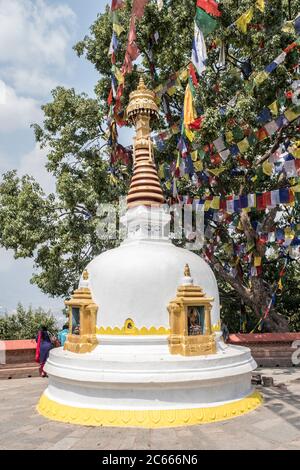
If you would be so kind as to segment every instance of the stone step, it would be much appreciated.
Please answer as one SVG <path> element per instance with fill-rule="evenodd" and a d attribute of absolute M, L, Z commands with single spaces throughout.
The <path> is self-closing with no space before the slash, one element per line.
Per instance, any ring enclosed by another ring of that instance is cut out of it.
<path fill-rule="evenodd" d="M 39 375 L 39 365 L 36 363 L 25 363 L 23 364 L 14 364 L 16 365 L 9 364 L 0 366 L 0 380 L 23 378 L 38 377 Z"/>

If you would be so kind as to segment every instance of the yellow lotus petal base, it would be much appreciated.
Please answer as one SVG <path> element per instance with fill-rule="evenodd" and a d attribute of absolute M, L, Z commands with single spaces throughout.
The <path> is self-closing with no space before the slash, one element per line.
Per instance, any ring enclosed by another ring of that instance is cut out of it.
<path fill-rule="evenodd" d="M 60 404 L 51 400 L 44 394 L 41 398 L 37 406 L 37 411 L 43 416 L 50 419 L 67 423 L 91 426 L 122 427 L 158 428 L 169 427 L 189 426 L 226 420 L 240 416 L 256 409 L 263 401 L 261 393 L 255 392 L 245 398 L 234 402 L 213 407 L 185 409 L 163 410 L 105 410 L 85 408 L 78 408 Z"/>

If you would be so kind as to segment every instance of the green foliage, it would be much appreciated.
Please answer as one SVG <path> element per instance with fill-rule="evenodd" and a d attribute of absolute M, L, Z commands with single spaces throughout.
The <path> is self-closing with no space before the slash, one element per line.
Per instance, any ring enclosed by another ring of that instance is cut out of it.
<path fill-rule="evenodd" d="M 50 312 L 46 312 L 41 308 L 34 309 L 30 306 L 27 310 L 20 304 L 18 304 L 16 312 L 10 315 L 0 316 L 0 340 L 12 340 L 31 339 L 35 339 L 38 331 L 42 326 L 46 326 L 48 330 L 53 334 L 56 334 L 58 330 L 57 324 L 55 319 Z"/>
<path fill-rule="evenodd" d="M 42 126 L 34 125 L 36 140 L 48 150 L 47 170 L 56 178 L 56 194 L 47 196 L 31 177 L 18 178 L 15 172 L 8 172 L 0 185 L 0 245 L 13 249 L 16 257 L 33 257 L 36 268 L 32 281 L 51 296 L 67 296 L 75 286 L 79 275 L 90 260 L 103 251 L 117 245 L 115 240 L 99 240 L 96 234 L 96 227 L 100 219 L 97 215 L 97 207 L 100 202 L 117 202 L 119 196 L 126 194 L 131 171 L 120 164 L 111 170 L 107 146 L 106 117 L 108 110 L 107 99 L 111 84 L 111 65 L 108 55 L 112 32 L 110 13 L 109 8 L 93 22 L 88 36 L 74 46 L 75 52 L 93 63 L 101 78 L 95 86 L 96 98 L 92 99 L 85 94 L 59 87 L 52 91 L 52 101 L 43 106 L 44 122 Z M 284 97 L 284 92 L 295 77 L 293 67 L 299 60 L 299 50 L 295 51 L 259 86 L 241 72 L 242 63 L 247 61 L 254 71 L 261 71 L 289 44 L 296 38 L 294 32 L 283 32 L 282 27 L 285 22 L 294 19 L 299 12 L 300 0 L 267 0 L 265 15 L 256 8 L 252 23 L 261 27 L 250 27 L 246 35 L 234 28 L 228 28 L 246 9 L 253 5 L 253 0 L 224 0 L 219 2 L 221 12 L 220 27 L 207 40 L 209 57 L 206 73 L 201 77 L 195 100 L 198 112 L 204 115 L 203 127 L 196 140 L 199 148 L 231 129 L 232 119 L 237 127 L 250 126 L 257 130 L 256 114 L 276 99 Z M 211 263 L 220 281 L 224 317 L 232 315 L 233 328 L 237 328 L 236 311 L 238 316 L 242 298 L 248 312 L 255 320 L 269 301 L 275 276 L 281 266 L 281 260 L 276 258 L 270 263 L 254 236 L 247 237 L 238 216 L 235 231 L 230 231 L 226 225 L 213 222 L 213 226 L 218 228 L 218 242 L 213 240 L 217 261 Z M 154 0 L 146 5 L 144 17 L 137 23 L 137 42 L 142 56 L 127 77 L 122 102 L 123 110 L 127 105 L 130 93 L 136 86 L 141 71 L 152 89 L 163 83 L 175 72 L 189 63 L 194 32 L 195 0 L 164 0 L 164 7 L 160 13 Z M 265 191 L 288 185 L 287 177 L 275 175 L 270 178 L 263 173 L 259 161 L 274 145 L 276 136 L 252 146 L 243 157 L 250 163 L 239 175 L 232 175 L 237 166 L 236 159 L 229 157 L 226 162 L 226 170 L 210 184 L 181 180 L 178 185 L 180 193 L 200 196 L 204 194 L 221 195 L 234 192 L 238 194 Z M 232 280 L 215 266 L 218 262 L 224 269 L 237 261 L 233 251 L 236 246 L 253 240 L 255 248 L 263 257 L 263 274 L 258 280 L 249 276 L 249 266 L 241 259 L 239 278 Z M 132 4 L 132 0 L 125 0 L 125 8 L 120 11 L 120 22 L 126 31 L 120 36 L 116 65 L 121 68 L 124 58 Z M 294 208 L 286 212 L 279 222 L 267 221 L 265 212 L 255 212 L 250 215 L 250 222 L 255 220 L 272 228 L 299 221 L 299 207 L 296 203 Z M 164 95 L 171 116 L 170 124 L 177 123 L 181 117 L 185 87 L 184 83 L 172 96 Z M 298 296 L 294 295 L 295 303 L 284 299 L 284 290 L 277 304 L 277 310 L 290 318 L 290 325 L 297 328 Z M 156 151 L 156 161 L 172 162 L 176 156 L 177 141 L 175 136 L 166 143 L 162 151 Z M 227 56 L 226 68 L 216 69 L 219 41 L 225 41 Z M 298 126 L 294 122 L 282 134 L 277 144 L 288 138 L 300 139 Z M 150 71 L 149 38 L 159 33 L 159 42 L 151 47 L 156 72 L 153 76 Z M 155 128 L 167 128 L 168 124 L 162 106 Z M 286 276 L 288 289 L 292 289 L 295 273 L 291 268 Z M 220 115 L 219 108 L 226 105 L 235 95 L 236 99 L 225 115 Z M 203 159 L 204 169 L 212 166 L 209 155 L 205 155 Z M 170 196 L 170 188 L 166 188 L 166 194 Z M 287 290 L 290 300 L 292 291 Z"/>

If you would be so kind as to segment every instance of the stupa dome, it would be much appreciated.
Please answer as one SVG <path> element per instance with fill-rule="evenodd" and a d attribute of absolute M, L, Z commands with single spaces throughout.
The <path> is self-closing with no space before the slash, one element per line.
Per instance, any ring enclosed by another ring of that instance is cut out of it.
<path fill-rule="evenodd" d="M 158 241 L 136 240 L 129 243 L 124 243 L 118 248 L 105 252 L 94 259 L 87 267 L 90 277 L 90 286 L 94 302 L 99 305 L 97 320 L 97 325 L 105 329 L 118 327 L 122 328 L 126 320 L 130 318 L 139 330 L 144 327 L 148 329 L 152 327 L 169 329 L 169 314 L 167 308 L 170 301 L 174 298 L 177 288 L 181 284 L 185 265 L 189 264 L 194 284 L 200 285 L 208 296 L 214 298 L 212 313 L 212 325 L 216 327 L 219 323 L 219 296 L 217 284 L 214 274 L 206 262 L 193 252 L 174 246 L 171 242 Z"/>

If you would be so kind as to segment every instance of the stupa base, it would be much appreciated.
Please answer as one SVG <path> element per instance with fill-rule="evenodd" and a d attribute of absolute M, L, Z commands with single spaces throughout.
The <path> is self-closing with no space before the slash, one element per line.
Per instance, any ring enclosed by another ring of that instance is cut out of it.
<path fill-rule="evenodd" d="M 90 426 L 156 428 L 171 427 L 190 426 L 221 421 L 231 419 L 240 416 L 256 409 L 262 402 L 262 397 L 258 392 L 254 391 L 251 395 L 243 399 L 221 405 L 203 408 L 150 410 L 118 410 L 83 408 L 77 408 L 55 402 L 49 399 L 46 394 L 42 396 L 37 407 L 38 412 L 45 417 L 53 420 L 67 423 Z"/>
<path fill-rule="evenodd" d="M 46 367 L 49 378 L 49 385 L 41 398 L 37 408 L 40 414 L 50 419 L 74 424 L 94 426 L 136 427 L 153 428 L 188 426 L 225 420 L 240 416 L 253 410 L 261 404 L 262 398 L 251 386 L 251 371 L 257 367 L 248 348 L 225 345 L 222 340 L 217 340 L 217 354 L 188 357 L 170 354 L 166 336 L 103 336 L 98 337 L 100 344 L 91 353 L 77 354 L 59 348 L 51 351 Z"/>

